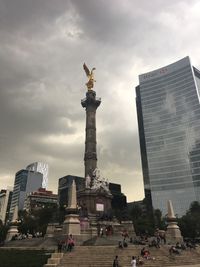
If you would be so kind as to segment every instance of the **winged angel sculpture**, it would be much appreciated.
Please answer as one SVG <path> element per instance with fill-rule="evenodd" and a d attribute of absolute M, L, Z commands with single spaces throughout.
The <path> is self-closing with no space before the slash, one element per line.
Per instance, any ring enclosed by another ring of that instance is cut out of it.
<path fill-rule="evenodd" d="M 96 82 L 96 80 L 94 80 L 94 70 L 97 68 L 92 68 L 91 72 L 86 65 L 84 62 L 83 67 L 87 76 L 89 80 L 88 81 L 86 84 L 86 85 L 88 89 L 88 90 L 92 90 L 92 89 L 94 86 L 94 82 Z"/>

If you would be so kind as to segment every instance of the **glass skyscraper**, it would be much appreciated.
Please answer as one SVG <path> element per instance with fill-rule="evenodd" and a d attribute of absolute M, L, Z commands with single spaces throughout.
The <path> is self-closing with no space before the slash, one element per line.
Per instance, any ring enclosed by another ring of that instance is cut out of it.
<path fill-rule="evenodd" d="M 39 172 L 43 174 L 43 179 L 42 186 L 43 188 L 47 188 L 48 182 L 48 176 L 49 168 L 47 163 L 39 162 L 35 162 L 30 164 L 26 167 L 26 170 L 37 172 Z"/>
<path fill-rule="evenodd" d="M 23 210 L 24 208 L 24 204 L 25 198 L 27 194 L 37 190 L 42 187 L 43 176 L 41 173 L 27 170 L 21 169 L 23 170 L 18 171 L 15 176 L 14 186 L 12 198 L 11 202 L 10 213 L 9 217 L 10 217 L 11 220 L 16 206 L 18 206 L 18 210 Z"/>
<path fill-rule="evenodd" d="M 199 100 L 200 90 L 200 71 L 192 66 L 188 56 L 178 61 L 165 67 L 149 72 L 145 74 L 139 75 L 139 86 L 136 87 L 136 99 L 139 131 L 141 155 L 144 182 L 145 196 L 148 204 L 155 209 L 160 209 L 164 216 L 167 212 L 167 200 L 172 200 L 175 212 L 178 216 L 182 216 L 189 208 L 192 201 L 200 201 L 200 104 Z"/>

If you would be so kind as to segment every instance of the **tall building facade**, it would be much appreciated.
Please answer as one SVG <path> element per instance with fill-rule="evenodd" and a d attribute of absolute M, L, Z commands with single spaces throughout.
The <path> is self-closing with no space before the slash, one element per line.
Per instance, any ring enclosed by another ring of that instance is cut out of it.
<path fill-rule="evenodd" d="M 36 172 L 39 172 L 43 174 L 43 179 L 42 186 L 43 188 L 47 188 L 48 182 L 48 176 L 49 168 L 47 163 L 39 162 L 35 162 L 30 164 L 25 168 L 28 170 Z"/>
<path fill-rule="evenodd" d="M 165 67 L 140 75 L 139 76 L 139 86 L 136 87 L 136 98 L 140 144 L 142 166 L 143 172 L 145 195 L 147 203 L 155 209 L 160 209 L 164 216 L 167 212 L 167 200 L 172 200 L 175 212 L 178 216 L 182 216 L 189 208 L 192 201 L 200 201 L 200 102 L 200 71 L 192 66 L 188 56 L 178 61 Z"/>
<path fill-rule="evenodd" d="M 20 210 L 24 209 L 24 203 L 26 195 L 31 192 L 35 191 L 42 187 L 43 176 L 41 173 L 27 170 L 21 169 L 23 170 L 18 171 L 15 176 L 14 186 L 11 204 L 9 218 L 12 219 L 12 216 L 15 208 L 17 205 L 19 210 Z"/>

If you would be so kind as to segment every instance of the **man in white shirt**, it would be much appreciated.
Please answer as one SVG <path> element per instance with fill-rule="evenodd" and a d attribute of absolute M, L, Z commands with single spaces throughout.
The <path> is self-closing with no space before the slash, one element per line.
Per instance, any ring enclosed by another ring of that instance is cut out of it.
<path fill-rule="evenodd" d="M 133 255 L 132 257 L 131 263 L 131 267 L 136 267 L 136 259 Z"/>

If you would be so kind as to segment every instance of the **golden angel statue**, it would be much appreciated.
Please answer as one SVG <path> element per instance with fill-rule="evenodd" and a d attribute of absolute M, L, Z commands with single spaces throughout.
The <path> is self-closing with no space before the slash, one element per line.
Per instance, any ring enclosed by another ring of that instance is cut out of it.
<path fill-rule="evenodd" d="M 92 89 L 94 86 L 94 82 L 96 82 L 96 80 L 94 80 L 94 75 L 93 71 L 97 68 L 92 68 L 91 72 L 86 65 L 84 62 L 83 67 L 88 78 L 89 79 L 87 83 L 86 84 L 86 85 L 88 89 L 88 90 L 92 90 Z"/>

